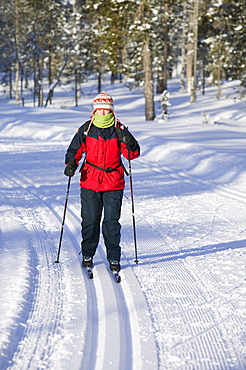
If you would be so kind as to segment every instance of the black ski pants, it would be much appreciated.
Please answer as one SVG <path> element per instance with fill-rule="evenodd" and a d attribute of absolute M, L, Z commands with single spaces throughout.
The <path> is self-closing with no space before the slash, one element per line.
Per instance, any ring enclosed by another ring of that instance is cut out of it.
<path fill-rule="evenodd" d="M 106 248 L 107 258 L 109 260 L 116 260 L 120 261 L 121 251 L 120 244 L 120 232 L 121 226 L 119 222 L 121 210 L 123 194 L 123 190 L 107 191 L 101 191 L 97 192 L 92 190 L 81 188 L 81 196 L 82 238 L 82 252 L 83 256 L 89 256 L 93 257 L 95 254 L 99 240 L 100 234 L 100 225 L 103 211 L 102 231 Z"/>

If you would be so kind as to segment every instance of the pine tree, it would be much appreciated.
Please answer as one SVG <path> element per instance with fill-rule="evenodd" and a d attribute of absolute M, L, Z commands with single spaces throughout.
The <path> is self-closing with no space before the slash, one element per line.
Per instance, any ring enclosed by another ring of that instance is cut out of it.
<path fill-rule="evenodd" d="M 207 9 L 200 23 L 200 34 L 202 34 L 202 46 L 199 51 L 203 52 L 204 49 L 208 51 L 207 63 L 208 67 L 207 71 L 211 76 L 213 82 L 217 84 L 217 98 L 220 99 L 221 91 L 221 81 L 223 78 L 228 79 L 240 79 L 245 82 L 246 76 L 246 66 L 245 62 L 246 58 L 245 46 L 246 34 L 245 27 L 246 19 L 245 4 L 243 0 L 237 0 L 235 3 L 229 0 L 225 0 L 213 2 L 207 0 L 203 0 L 203 6 Z"/>
<path fill-rule="evenodd" d="M 144 87 L 145 105 L 145 114 L 146 120 L 154 120 L 155 116 L 154 97 L 154 92 L 153 87 L 154 83 L 153 78 L 153 65 L 152 46 L 153 48 L 152 35 L 151 20 L 153 17 L 151 5 L 148 0 L 144 0 L 139 2 L 132 26 L 130 27 L 131 37 L 131 42 L 128 48 L 128 60 L 129 66 L 131 60 L 131 71 L 130 75 L 134 76 L 135 80 L 139 83 L 143 83 Z"/>
<path fill-rule="evenodd" d="M 91 30 L 91 45 L 88 50 L 91 57 L 92 65 L 92 69 L 98 74 L 98 91 L 101 91 L 101 77 L 104 72 L 111 71 L 111 82 L 114 82 L 115 77 L 119 75 L 121 76 L 126 70 L 124 62 L 125 60 L 125 51 L 130 39 L 129 29 L 133 19 L 133 8 L 135 8 L 135 2 L 128 0 L 124 1 L 110 0 L 98 1 L 86 0 L 83 9 L 86 13 L 86 21 Z"/>

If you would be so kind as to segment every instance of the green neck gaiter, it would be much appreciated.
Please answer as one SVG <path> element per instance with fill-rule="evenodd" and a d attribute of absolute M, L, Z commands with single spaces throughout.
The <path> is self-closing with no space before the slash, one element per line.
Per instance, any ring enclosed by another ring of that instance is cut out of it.
<path fill-rule="evenodd" d="M 100 115 L 96 113 L 94 115 L 93 123 L 96 127 L 103 128 L 107 128 L 113 126 L 115 122 L 115 117 L 113 113 L 112 112 L 106 115 Z"/>

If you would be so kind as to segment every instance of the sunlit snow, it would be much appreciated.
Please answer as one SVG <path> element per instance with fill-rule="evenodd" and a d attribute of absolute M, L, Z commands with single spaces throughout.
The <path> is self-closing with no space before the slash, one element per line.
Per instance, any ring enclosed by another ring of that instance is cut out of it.
<path fill-rule="evenodd" d="M 2 96 L 0 100 L 0 146 L 1 150 L 0 193 L 0 317 L 0 369 L 100 369 L 104 370 L 115 369 L 220 370 L 231 369 L 242 370 L 246 368 L 245 306 L 246 292 L 245 279 L 246 245 L 246 104 L 237 91 L 238 81 L 222 84 L 222 99 L 216 100 L 216 87 L 208 87 L 204 96 L 198 93 L 197 103 L 190 104 L 188 95 L 179 93 L 179 80 L 169 80 L 170 103 L 168 119 L 161 119 L 161 96 L 156 96 L 156 121 L 145 122 L 143 93 L 139 90 L 129 90 L 118 82 L 113 85 L 104 80 L 102 88 L 114 98 L 117 117 L 134 133 L 141 146 L 141 156 L 132 162 L 134 198 L 139 265 L 135 264 L 135 252 L 132 227 L 132 208 L 128 177 L 122 211 L 122 283 L 117 285 L 109 274 L 102 238 L 95 258 L 94 279 L 90 281 L 81 269 L 80 232 L 79 172 L 72 178 L 59 265 L 55 264 L 68 179 L 63 175 L 65 151 L 76 130 L 91 114 L 93 97 L 97 94 L 97 83 L 94 79 L 82 84 L 83 93 L 78 107 L 74 106 L 73 90 L 62 86 L 56 88 L 52 106 L 33 108 L 31 97 L 23 108 Z M 203 123 L 203 112 L 209 117 L 208 123 Z"/>

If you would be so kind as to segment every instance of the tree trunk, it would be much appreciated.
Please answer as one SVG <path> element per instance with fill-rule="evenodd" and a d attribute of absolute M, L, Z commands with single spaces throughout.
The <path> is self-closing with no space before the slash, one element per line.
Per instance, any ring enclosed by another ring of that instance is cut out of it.
<path fill-rule="evenodd" d="M 98 75 L 98 94 L 102 93 L 101 92 L 101 81 L 102 75 L 101 77 L 101 73 L 99 70 Z"/>
<path fill-rule="evenodd" d="M 144 91 L 145 99 L 145 112 L 146 120 L 154 120 L 155 116 L 154 100 L 153 85 L 152 63 L 151 56 L 151 51 L 149 45 L 149 38 L 147 38 L 144 44 L 143 53 L 143 61 L 145 77 Z"/>
<path fill-rule="evenodd" d="M 204 53 L 202 61 L 202 95 L 205 95 L 205 68 L 206 64 L 205 53 Z"/>
<path fill-rule="evenodd" d="M 114 72 L 111 72 L 111 84 L 114 84 L 115 83 L 116 75 Z"/>
<path fill-rule="evenodd" d="M 191 8 L 189 14 L 188 34 L 187 48 L 187 52 L 186 77 L 186 90 L 189 94 L 191 93 L 192 85 L 193 68 L 194 56 L 194 31 L 193 27 L 194 23 L 194 15 L 193 8 Z"/>
<path fill-rule="evenodd" d="M 78 75 L 77 68 L 75 68 L 75 106 L 78 106 Z"/>
<path fill-rule="evenodd" d="M 169 16 L 168 12 L 169 0 L 165 0 L 164 10 L 164 14 L 163 21 L 164 26 L 163 35 L 164 38 L 163 43 L 163 64 L 162 69 L 160 74 L 158 74 L 157 89 L 157 93 L 161 93 L 165 90 L 167 90 L 167 85 L 168 75 L 167 71 L 168 53 L 168 31 L 169 33 L 168 20 Z"/>
<path fill-rule="evenodd" d="M 20 84 L 20 88 L 21 96 L 23 99 L 23 89 L 24 79 L 24 75 L 23 68 L 21 68 L 21 73 Z"/>
<path fill-rule="evenodd" d="M 13 96 L 12 92 L 13 90 L 12 77 L 12 69 L 10 65 L 9 76 L 9 96 L 11 100 Z"/>
<path fill-rule="evenodd" d="M 25 89 L 28 89 L 29 83 L 29 74 L 26 70 L 25 72 Z"/>
<path fill-rule="evenodd" d="M 186 31 L 187 27 L 186 26 L 186 4 L 184 4 L 183 13 L 183 17 L 184 17 L 182 25 L 182 34 L 181 53 L 181 65 L 180 84 L 180 92 L 183 93 L 184 93 L 185 89 L 185 75 L 186 57 L 186 35 L 187 37 Z"/>
<path fill-rule="evenodd" d="M 16 104 L 18 105 L 19 103 L 19 83 L 20 69 L 20 65 L 18 52 L 19 42 L 19 36 L 20 32 L 19 25 L 19 1 L 17 0 L 14 1 L 15 13 L 15 45 L 16 61 L 16 65 L 15 84 Z"/>
<path fill-rule="evenodd" d="M 162 93 L 165 90 L 167 90 L 167 84 L 168 76 L 167 69 L 168 57 L 168 34 L 169 30 L 168 23 L 169 13 L 168 15 L 169 9 L 168 10 L 169 4 L 169 0 L 167 0 L 165 1 L 164 12 L 164 45 L 163 51 L 164 55 L 163 74 L 163 89 Z"/>
<path fill-rule="evenodd" d="M 48 69 L 48 74 L 49 86 L 51 86 L 53 82 L 53 73 L 52 58 L 52 54 L 50 45 L 49 48 L 49 52 Z M 49 97 L 49 104 L 52 104 L 53 92 L 52 90 Z"/>
<path fill-rule="evenodd" d="M 36 65 L 35 54 L 34 57 L 34 63 L 33 78 L 33 105 L 35 108 L 36 100 L 36 93 L 37 89 L 36 82 L 37 78 L 36 80 Z"/>
<path fill-rule="evenodd" d="M 217 70 L 217 92 L 216 96 L 217 100 L 220 100 L 221 94 L 221 67 L 219 63 Z"/>
<path fill-rule="evenodd" d="M 43 70 L 42 59 L 39 63 L 38 80 L 38 106 L 43 106 Z"/>
<path fill-rule="evenodd" d="M 194 49 L 193 58 L 193 88 L 191 92 L 190 102 L 192 103 L 196 102 L 196 97 L 197 77 L 197 51 L 198 31 L 198 18 L 199 4 L 199 0 L 194 0 L 194 21 L 193 26 L 194 32 L 193 30 L 194 36 L 194 44 L 193 51 Z"/>
<path fill-rule="evenodd" d="M 20 104 L 19 103 L 19 97 L 20 99 L 19 92 L 19 84 L 20 68 L 20 64 L 18 60 L 16 62 L 16 74 L 15 85 L 16 101 L 16 105 Z"/>
<path fill-rule="evenodd" d="M 81 97 L 81 92 L 82 82 L 82 78 L 81 71 L 79 71 L 79 73 L 77 69 L 77 98 L 80 99 Z"/>

